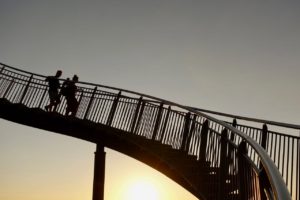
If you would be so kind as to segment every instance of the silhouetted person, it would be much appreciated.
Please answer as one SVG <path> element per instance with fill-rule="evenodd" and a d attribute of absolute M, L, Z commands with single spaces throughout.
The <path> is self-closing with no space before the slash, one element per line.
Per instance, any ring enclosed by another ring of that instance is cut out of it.
<path fill-rule="evenodd" d="M 66 96 L 67 87 L 70 81 L 70 78 L 67 78 L 62 84 L 60 92 L 61 95 Z"/>
<path fill-rule="evenodd" d="M 68 116 L 71 112 L 71 116 L 75 116 L 78 108 L 78 104 L 79 104 L 76 98 L 77 87 L 75 84 L 77 81 L 78 83 L 78 76 L 76 75 L 74 75 L 72 79 L 72 80 L 67 79 L 63 84 L 62 91 L 61 91 L 63 96 L 64 95 L 66 99 L 67 103 L 67 106 L 65 115 Z"/>
<path fill-rule="evenodd" d="M 55 111 L 57 106 L 60 102 L 60 95 L 58 91 L 60 87 L 60 84 L 58 78 L 62 75 L 62 71 L 60 70 L 58 70 L 55 76 L 48 76 L 46 79 L 47 83 L 48 81 L 49 88 L 48 92 L 50 101 L 49 105 L 45 106 L 46 111 L 50 111 L 50 112 L 54 110 Z"/>

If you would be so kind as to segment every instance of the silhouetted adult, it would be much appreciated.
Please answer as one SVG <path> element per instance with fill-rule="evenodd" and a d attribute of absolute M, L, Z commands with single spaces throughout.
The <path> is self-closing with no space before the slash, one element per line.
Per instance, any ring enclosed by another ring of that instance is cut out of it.
<path fill-rule="evenodd" d="M 71 112 L 71 116 L 75 116 L 78 108 L 78 102 L 76 98 L 77 87 L 75 84 L 77 81 L 78 83 L 78 76 L 76 75 L 74 75 L 72 79 L 72 80 L 67 79 L 63 84 L 62 93 L 65 97 L 67 102 L 67 106 L 65 115 L 68 116 Z"/>
<path fill-rule="evenodd" d="M 46 111 L 55 111 L 57 107 L 57 106 L 60 102 L 60 96 L 59 92 L 60 84 L 58 78 L 62 75 L 62 71 L 60 70 L 58 70 L 55 76 L 50 76 L 46 77 L 46 82 L 47 80 L 49 88 L 48 92 L 50 101 L 49 105 L 46 105 L 45 107 Z"/>

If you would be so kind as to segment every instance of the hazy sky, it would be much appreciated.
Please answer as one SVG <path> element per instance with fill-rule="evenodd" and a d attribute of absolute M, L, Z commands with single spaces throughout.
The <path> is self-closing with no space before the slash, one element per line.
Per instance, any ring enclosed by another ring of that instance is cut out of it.
<path fill-rule="evenodd" d="M 185 0 L 109 0 L 105 1 L 51 0 L 0 0 L 0 62 L 33 72 L 46 75 L 55 73 L 57 69 L 63 69 L 63 77 L 71 77 L 75 72 L 82 81 L 113 86 L 148 94 L 186 105 L 235 114 L 272 120 L 300 124 L 300 94 L 299 90 L 300 80 L 300 1 L 296 0 L 207 1 Z M 0 199 L 12 200 L 19 199 L 49 199 L 64 200 L 91 199 L 92 185 L 93 160 L 95 145 L 76 139 L 22 126 L 1 120 L 0 125 Z M 177 200 L 190 200 L 192 197 L 166 178 L 126 156 L 107 149 L 106 200 L 123 199 L 112 194 L 122 190 L 123 185 L 133 177 L 141 177 L 152 180 L 162 188 L 168 186 L 165 190 L 164 199 Z"/>

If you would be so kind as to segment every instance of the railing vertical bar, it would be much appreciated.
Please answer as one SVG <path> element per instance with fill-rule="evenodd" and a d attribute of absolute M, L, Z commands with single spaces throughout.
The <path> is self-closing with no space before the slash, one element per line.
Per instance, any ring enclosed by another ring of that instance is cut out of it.
<path fill-rule="evenodd" d="M 173 112 L 173 117 L 172 126 L 170 128 L 170 135 L 169 140 L 170 138 L 170 144 L 175 148 L 177 147 L 175 146 L 174 145 L 174 139 L 176 136 L 176 130 L 177 120 L 177 116 L 175 112 Z"/>
<path fill-rule="evenodd" d="M 217 199 L 223 199 L 225 196 L 225 191 L 226 191 L 224 187 L 226 184 L 227 169 L 226 166 L 226 160 L 227 142 L 227 129 L 224 129 L 221 134 L 221 142 L 220 146 L 221 152 L 220 159 L 220 168 L 219 181 L 218 185 L 219 189 L 219 198 Z"/>
<path fill-rule="evenodd" d="M 118 122 L 119 120 L 118 127 L 122 130 L 124 130 L 124 125 L 126 120 L 126 116 L 128 111 L 128 104 L 127 100 L 128 100 L 127 98 L 123 98 L 121 102 L 121 106 L 120 104 L 117 110 L 118 115 L 119 113 Z"/>
<path fill-rule="evenodd" d="M 246 128 L 246 130 L 250 130 L 247 132 L 249 132 L 249 136 L 255 140 L 256 141 L 254 137 L 255 137 L 255 135 L 253 129 L 249 128 Z M 254 161 L 255 160 L 254 155 L 255 157 L 253 149 L 250 149 L 249 151 L 250 159 L 251 157 Z"/>
<path fill-rule="evenodd" d="M 213 123 L 214 126 L 211 127 L 211 129 L 209 129 L 210 133 L 209 135 L 211 140 L 210 144 L 206 150 L 206 152 L 209 151 L 210 153 L 209 158 L 210 156 L 210 160 L 215 168 L 216 166 L 217 168 L 217 161 L 216 161 L 218 156 L 217 151 L 216 151 L 218 147 L 216 144 L 217 138 L 216 132 L 217 132 L 218 127 L 216 123 Z"/>
<path fill-rule="evenodd" d="M 128 131 L 130 127 L 130 120 L 131 122 L 133 117 L 134 111 L 134 110 L 136 103 L 135 104 L 134 100 L 130 99 L 129 98 L 127 103 L 126 101 L 126 107 L 125 118 L 123 126 L 123 130 Z"/>
<path fill-rule="evenodd" d="M 131 133 L 133 133 L 134 129 L 135 128 L 138 117 L 139 111 L 142 103 L 142 99 L 143 97 L 141 96 L 138 101 L 137 105 L 136 105 L 134 114 L 131 125 L 130 130 Z"/>
<path fill-rule="evenodd" d="M 173 123 L 174 125 L 174 120 L 175 116 L 173 115 L 175 115 L 173 111 L 171 113 L 171 119 L 168 129 L 168 131 L 167 144 L 172 145 L 171 136 L 172 138 L 172 133 L 174 133 L 173 129 L 174 129 Z"/>
<path fill-rule="evenodd" d="M 183 124 L 184 117 L 182 115 L 178 114 L 177 115 L 177 121 L 176 126 L 177 124 L 176 128 L 177 126 L 175 141 L 177 148 L 178 149 L 180 149 L 182 136 L 182 132 L 181 132 Z"/>
<path fill-rule="evenodd" d="M 134 134 L 138 134 L 138 132 L 140 125 L 144 110 L 145 106 L 145 101 L 142 101 L 141 108 L 139 112 L 138 117 L 136 124 L 136 125 L 133 132 Z"/>
<path fill-rule="evenodd" d="M 298 139 L 297 144 L 297 162 L 296 166 L 297 164 L 296 171 L 297 169 L 296 174 L 297 172 L 296 177 L 296 189 L 297 187 L 296 195 L 298 198 L 296 199 L 300 199 L 300 182 L 299 184 L 300 176 L 300 171 L 299 173 L 300 169 L 300 139 Z"/>
<path fill-rule="evenodd" d="M 283 154 L 282 159 L 282 176 L 284 179 L 284 172 L 285 158 L 286 157 L 285 153 L 286 155 L 285 150 L 285 141 L 286 143 L 285 138 L 283 135 L 283 151 L 282 156 Z"/>
<path fill-rule="evenodd" d="M 217 129 L 217 125 L 216 123 L 212 123 L 211 128 L 209 128 L 210 134 L 208 134 L 210 141 L 208 147 L 205 151 L 206 151 L 206 154 L 208 154 L 211 161 L 213 162 L 217 156 L 216 152 L 215 154 L 214 151 L 215 153 L 215 148 L 217 148 L 217 145 L 214 145 L 216 138 L 215 140 L 216 136 L 214 135 L 216 135 L 214 131 L 218 130 Z M 201 147 L 202 146 L 198 147 L 201 148 Z M 203 129 L 203 124 L 202 127 Z"/>
<path fill-rule="evenodd" d="M 32 96 L 31 100 L 32 98 L 31 102 L 30 107 L 34 107 L 35 104 L 37 100 L 38 96 L 38 90 L 35 88 L 33 88 Z"/>
<path fill-rule="evenodd" d="M 291 176 L 290 180 L 290 184 L 291 188 L 290 186 L 291 190 L 290 188 L 291 192 L 290 190 L 291 195 L 293 195 L 293 186 L 292 182 L 293 184 L 294 172 L 294 167 L 293 167 L 295 163 L 293 162 L 294 160 L 294 140 L 295 142 L 294 138 L 291 138 L 292 142 L 291 141 L 292 145 L 291 150 L 292 155 L 291 159 L 292 157 L 291 162 L 291 169 L 290 178 Z"/>
<path fill-rule="evenodd" d="M 78 110 L 81 106 L 81 103 L 83 98 L 83 94 L 84 92 L 82 89 L 80 96 L 77 92 L 77 94 L 76 97 L 77 95 L 76 99 L 77 99 L 79 95 L 78 105 L 77 112 L 76 110 L 75 116 L 78 116 L 79 112 L 78 114 Z M 83 113 L 83 110 L 82 111 Z"/>
<path fill-rule="evenodd" d="M 106 113 L 103 113 L 104 105 L 104 101 L 105 101 L 103 97 L 102 99 L 102 92 L 101 90 L 98 94 L 97 100 L 98 98 L 97 108 L 98 112 L 96 113 L 95 120 L 96 123 L 101 123 L 100 118 Z"/>
<path fill-rule="evenodd" d="M 120 101 L 117 111 L 118 114 L 118 118 L 116 118 L 116 121 L 118 121 L 118 125 L 115 127 L 120 127 L 118 128 L 124 130 L 124 123 L 126 118 L 127 106 L 126 98 L 122 98 L 122 101 Z"/>
<path fill-rule="evenodd" d="M 101 99 L 101 105 L 100 103 L 101 110 L 100 108 L 100 113 L 103 113 L 97 117 L 97 122 L 100 123 L 101 123 L 105 120 L 103 120 L 106 116 L 107 105 L 109 101 L 109 97 L 107 98 L 106 99 L 104 95 L 103 94 L 103 99 Z"/>
<path fill-rule="evenodd" d="M 138 100 L 134 100 L 134 102 L 136 103 L 132 104 L 131 108 L 131 112 L 130 116 L 131 115 L 128 122 L 127 126 L 127 130 L 130 132 L 133 132 L 131 131 L 132 125 L 132 124 L 134 121 L 135 120 L 135 123 L 136 123 L 137 118 L 137 116 L 135 117 L 136 113 L 136 110 L 139 103 L 139 101 L 140 97 Z M 141 105 L 140 104 L 138 109 L 139 110 Z M 136 118 L 136 119 L 135 119 L 134 118 Z"/>
<path fill-rule="evenodd" d="M 124 113 L 124 108 L 123 110 L 124 106 L 124 98 L 120 99 L 119 99 L 118 103 L 115 109 L 115 112 L 112 124 L 113 127 L 120 129 L 122 129 L 121 124 L 122 126 L 122 124 L 121 120 Z"/>
<path fill-rule="evenodd" d="M 214 167 L 219 167 L 218 159 L 219 157 L 219 150 L 218 152 L 219 144 L 218 146 L 219 142 L 219 135 L 216 134 L 219 133 L 219 128 L 218 124 L 215 124 L 215 130 L 211 131 L 212 135 L 211 133 L 212 144 L 210 146 L 209 144 L 211 151 L 211 160 L 213 164 Z"/>
<path fill-rule="evenodd" d="M 277 162 L 277 156 L 278 148 L 273 149 L 275 150 L 274 153 L 274 162 L 277 166 L 279 170 L 278 160 Z M 277 147 L 278 141 L 277 143 L 278 135 L 276 135 L 275 138 L 275 145 L 273 146 Z"/>
<path fill-rule="evenodd" d="M 164 104 L 162 103 L 161 103 L 158 108 L 158 111 L 156 116 L 155 123 L 151 139 L 154 140 L 156 140 L 157 135 L 158 131 L 161 121 L 163 109 Z"/>
<path fill-rule="evenodd" d="M 106 113 L 105 114 L 106 101 L 106 97 L 101 91 L 99 94 L 99 113 L 96 117 L 96 123 L 102 123 L 102 119 L 104 118 Z"/>
<path fill-rule="evenodd" d="M 152 123 L 149 123 L 148 135 L 149 139 L 152 139 L 155 126 L 156 120 L 156 116 L 158 116 L 159 108 L 160 107 L 156 105 L 152 107 L 150 116 L 151 122 Z"/>
<path fill-rule="evenodd" d="M 269 147 L 270 154 L 269 154 L 273 161 L 274 161 L 274 156 L 273 158 L 274 152 L 274 147 L 273 149 L 274 145 L 274 136 L 271 132 L 269 136 L 270 136 L 269 144 L 270 148 Z"/>
<path fill-rule="evenodd" d="M 117 107 L 119 100 L 121 96 L 121 92 L 119 92 L 115 98 L 112 105 L 111 110 L 109 114 L 108 119 L 106 123 L 108 126 L 111 126 L 113 122 L 114 117 Z"/>
<path fill-rule="evenodd" d="M 146 137 L 150 136 L 149 135 L 150 130 L 149 132 L 150 129 L 151 131 L 151 113 L 153 112 L 153 108 L 151 106 L 151 104 L 148 104 L 148 107 L 147 104 L 145 105 L 147 106 L 145 118 L 144 120 L 144 124 L 143 135 Z"/>
<path fill-rule="evenodd" d="M 98 90 L 95 94 L 93 102 L 92 107 L 88 115 L 89 115 L 89 120 L 93 122 L 96 122 L 96 118 L 98 113 L 99 113 L 99 100 L 98 96 L 99 92 L 98 94 L 99 91 Z"/>
<path fill-rule="evenodd" d="M 123 97 L 122 106 L 120 105 L 118 109 L 119 117 L 119 125 L 120 129 L 124 130 L 126 129 L 124 129 L 126 120 L 128 116 L 128 103 L 129 101 L 128 100 L 130 99 L 124 98 Z"/>
<path fill-rule="evenodd" d="M 286 168 L 286 185 L 288 185 L 289 179 L 289 164 L 290 158 L 289 160 L 290 154 L 290 149 L 289 145 L 288 146 L 287 144 L 287 155 Z M 285 137 L 287 138 L 287 143 L 288 145 L 290 140 L 290 138 L 289 137 Z"/>
<path fill-rule="evenodd" d="M 147 136 L 146 133 L 147 128 L 148 130 L 148 124 L 146 124 L 150 121 L 149 116 L 150 108 L 148 103 L 145 104 L 145 109 L 143 115 L 140 132 L 140 135 Z"/>
<path fill-rule="evenodd" d="M 152 104 L 148 104 L 148 106 L 146 114 L 147 114 L 146 117 L 147 117 L 144 121 L 144 126 L 143 135 L 148 138 L 149 137 L 150 129 L 151 131 L 152 119 L 152 115 L 153 117 L 152 113 L 155 112 L 152 110 L 154 110 L 152 106 L 150 105 Z"/>
<path fill-rule="evenodd" d="M 90 117 L 91 115 L 90 119 L 91 121 L 96 122 L 96 119 L 99 112 L 99 104 L 100 102 L 98 96 L 99 93 L 96 93 L 94 99 L 93 104 L 93 108 L 90 113 Z"/>
<path fill-rule="evenodd" d="M 210 148 L 207 148 L 207 140 L 209 129 L 209 121 L 207 120 L 203 123 L 202 127 L 200 135 L 201 135 L 200 151 L 199 156 L 200 154 L 200 160 L 204 162 L 205 160 L 205 158 L 207 154 L 206 150 Z"/>
<path fill-rule="evenodd" d="M 33 77 L 33 75 L 31 75 L 27 83 L 23 93 L 21 97 L 20 102 L 22 105 L 25 96 L 28 90 L 28 89 Z"/>
<path fill-rule="evenodd" d="M 10 91 L 12 86 L 14 83 L 14 79 L 12 79 L 5 91 L 3 97 L 1 98 L 6 98 L 6 96 L 9 92 Z"/>
<path fill-rule="evenodd" d="M 127 131 L 129 122 L 130 122 L 130 120 L 133 116 L 132 117 L 132 113 L 135 113 L 131 111 L 135 110 L 133 109 L 133 105 L 135 105 L 135 102 L 131 99 L 127 99 L 127 101 L 125 103 L 125 113 L 123 126 L 123 130 Z"/>
<path fill-rule="evenodd" d="M 96 122 L 98 123 L 102 123 L 103 120 L 106 115 L 106 107 L 109 97 L 108 98 L 104 97 L 106 96 L 101 94 L 99 98 L 100 100 L 100 108 L 99 115 L 97 117 Z"/>
<path fill-rule="evenodd" d="M 167 110 L 167 111 L 164 122 L 161 133 L 161 137 L 160 141 L 162 142 L 164 140 L 166 128 L 169 121 L 169 117 L 171 109 L 171 106 L 169 106 Z"/>
<path fill-rule="evenodd" d="M 176 118 L 175 129 L 174 134 L 175 132 L 175 137 L 173 137 L 173 144 L 175 145 L 176 149 L 179 149 L 180 137 L 181 123 L 181 119 L 179 114 L 177 112 L 176 114 Z"/>
<path fill-rule="evenodd" d="M 105 119 L 103 116 L 103 120 L 108 121 L 109 119 L 110 114 L 109 116 L 110 112 L 110 111 L 113 105 L 114 100 L 114 96 L 110 96 L 109 100 L 108 98 L 106 102 L 105 111 L 106 114 Z"/>
<path fill-rule="evenodd" d="M 168 144 L 168 140 L 169 136 L 170 128 L 171 125 L 170 125 L 172 122 L 172 116 L 171 107 L 168 108 L 169 112 L 169 116 L 167 121 L 166 122 L 166 128 L 164 133 L 164 137 L 163 140 L 165 144 Z"/>
<path fill-rule="evenodd" d="M 171 113 L 171 120 L 169 124 L 168 131 L 168 140 L 167 140 L 169 145 L 173 145 L 172 144 L 171 136 L 172 137 L 174 133 L 174 125 L 173 125 L 175 122 L 175 114 L 172 110 Z"/>
<path fill-rule="evenodd" d="M 106 120 L 107 122 L 109 118 L 109 114 L 114 101 L 114 97 L 112 96 L 109 97 L 109 98 L 105 100 L 105 116 L 104 114 L 102 118 L 103 122 L 104 124 Z"/>
<path fill-rule="evenodd" d="M 242 141 L 239 146 L 238 149 L 238 162 L 239 180 L 240 180 L 239 187 L 240 185 L 239 191 L 239 195 L 241 200 L 242 200 L 246 199 L 245 194 L 245 190 L 243 186 L 244 186 L 245 180 L 245 171 L 244 156 L 245 155 L 247 154 L 246 149 L 246 143 L 243 141 Z"/>
<path fill-rule="evenodd" d="M 187 153 L 189 153 L 191 146 L 191 139 L 194 134 L 195 130 L 195 125 L 197 117 L 196 115 L 193 115 L 193 118 L 190 120 L 192 120 L 189 134 L 188 135 L 186 143 Z"/>
<path fill-rule="evenodd" d="M 200 145 L 199 147 L 200 141 L 200 134 L 201 126 L 200 121 L 198 124 L 197 122 L 197 127 L 194 138 L 195 138 L 194 141 L 194 151 L 197 156 L 198 161 L 200 156 L 199 154 L 200 149 L 199 151 L 199 149 Z"/>
<path fill-rule="evenodd" d="M 32 102 L 30 106 L 33 107 L 36 105 L 37 99 L 39 97 L 37 88 L 33 88 L 31 102 Z"/>
<path fill-rule="evenodd" d="M 175 128 L 173 140 L 173 144 L 177 150 L 178 146 L 180 139 L 180 131 L 179 133 L 180 127 L 180 120 L 181 122 L 180 116 L 177 112 L 175 116 L 176 116 Z"/>

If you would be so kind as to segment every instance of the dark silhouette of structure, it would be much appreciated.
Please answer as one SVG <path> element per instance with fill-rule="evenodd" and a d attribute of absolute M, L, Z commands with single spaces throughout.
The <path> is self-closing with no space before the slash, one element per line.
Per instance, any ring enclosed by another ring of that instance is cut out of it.
<path fill-rule="evenodd" d="M 274 122 L 254 120 L 210 111 L 202 111 L 143 94 L 122 89 L 88 83 L 77 83 L 77 87 L 81 90 L 74 95 L 79 105 L 74 117 L 63 115 L 67 105 L 64 98 L 57 108 L 57 113 L 44 112 L 41 108 L 46 104 L 45 94 L 48 88 L 43 76 L 34 74 L 5 65 L 1 63 L 0 74 L 0 116 L 5 119 L 30 126 L 86 140 L 97 144 L 95 160 L 93 195 L 93 200 L 102 200 L 105 177 L 105 156 L 104 147 L 110 148 L 132 157 L 160 171 L 178 183 L 201 200 L 243 199 L 276 199 L 287 200 L 292 198 L 299 200 L 299 163 L 300 137 L 268 130 L 270 126 L 282 126 L 289 130 L 300 130 L 300 126 Z M 231 118 L 232 122 L 221 121 L 207 114 L 208 113 L 221 117 Z M 246 125 L 248 119 L 251 124 L 257 123 L 257 127 Z M 245 124 L 239 124 L 236 119 L 243 120 Z M 258 127 L 263 123 L 263 128 Z"/>

